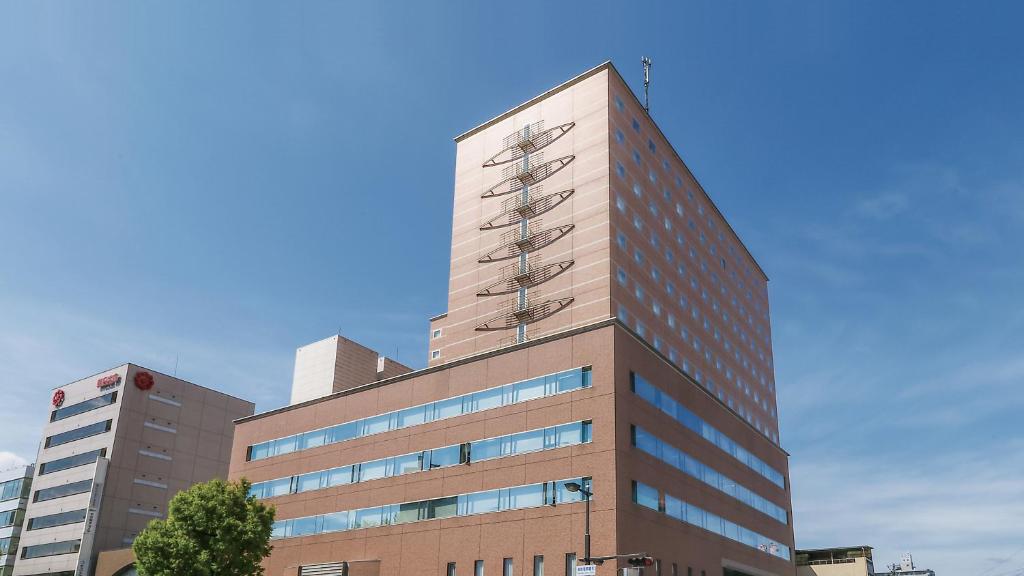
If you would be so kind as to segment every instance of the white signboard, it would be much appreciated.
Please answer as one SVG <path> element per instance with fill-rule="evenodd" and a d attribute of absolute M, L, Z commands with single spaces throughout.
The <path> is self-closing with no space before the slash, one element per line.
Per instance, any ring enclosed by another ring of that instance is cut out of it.
<path fill-rule="evenodd" d="M 597 566 L 590 564 L 577 564 L 575 568 L 575 576 L 596 576 L 596 570 Z"/>

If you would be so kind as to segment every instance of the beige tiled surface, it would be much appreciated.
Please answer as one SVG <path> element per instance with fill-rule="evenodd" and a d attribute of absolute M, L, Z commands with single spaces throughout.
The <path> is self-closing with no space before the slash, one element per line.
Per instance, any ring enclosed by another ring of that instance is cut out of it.
<path fill-rule="evenodd" d="M 501 203 L 512 195 L 482 200 L 481 194 L 502 179 L 503 166 L 482 168 L 483 163 L 502 148 L 503 139 L 528 124 L 543 120 L 545 129 L 573 121 L 576 125 L 564 136 L 540 151 L 544 163 L 571 154 L 575 158 L 567 167 L 540 183 L 542 196 L 570 188 L 576 191 L 567 201 L 536 219 L 544 229 L 569 224 L 576 226 L 570 234 L 529 257 L 540 256 L 545 264 L 572 259 L 576 264 L 565 273 L 529 292 L 540 300 L 574 297 L 575 301 L 566 309 L 527 327 L 530 339 L 609 317 L 608 274 L 608 189 L 607 72 L 602 71 L 522 110 L 462 140 L 457 143 L 455 193 L 449 295 L 447 316 L 432 323 L 431 329 L 442 328 L 443 338 L 431 342 L 430 350 L 441 350 L 440 358 L 431 360 L 432 365 L 494 348 L 514 336 L 514 331 L 478 332 L 475 327 L 501 314 L 501 306 L 514 296 L 478 297 L 476 292 L 500 278 L 501 269 L 515 260 L 480 264 L 477 259 L 500 245 L 502 232 L 509 229 L 481 231 L 479 225 L 501 212 Z"/>

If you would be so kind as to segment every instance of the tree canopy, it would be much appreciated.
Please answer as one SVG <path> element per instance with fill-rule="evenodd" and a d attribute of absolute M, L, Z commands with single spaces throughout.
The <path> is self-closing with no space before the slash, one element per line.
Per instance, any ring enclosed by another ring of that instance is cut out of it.
<path fill-rule="evenodd" d="M 244 479 L 235 483 L 215 479 L 180 492 L 171 499 L 167 520 L 154 520 L 139 534 L 133 545 L 136 561 L 136 568 L 140 576 L 262 576 L 264 571 L 260 563 L 270 552 L 272 548 L 269 543 L 275 510 L 261 503 L 249 494 L 250 483 Z"/>

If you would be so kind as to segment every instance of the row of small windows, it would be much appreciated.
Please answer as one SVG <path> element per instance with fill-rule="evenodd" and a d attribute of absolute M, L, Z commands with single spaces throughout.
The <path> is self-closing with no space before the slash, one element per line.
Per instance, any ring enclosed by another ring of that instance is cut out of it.
<path fill-rule="evenodd" d="M 261 499 L 396 476 L 540 451 L 588 443 L 591 439 L 591 422 L 581 421 L 480 440 L 396 456 L 253 484 L 250 489 L 250 494 Z"/>
<path fill-rule="evenodd" d="M 350 422 L 253 445 L 248 448 L 247 460 L 256 460 L 367 436 L 509 405 L 590 387 L 590 367 L 583 367 L 492 388 Z"/>
<path fill-rule="evenodd" d="M 636 504 L 661 513 L 685 523 L 696 526 L 750 547 L 786 560 L 790 560 L 790 549 L 783 544 L 665 493 L 663 501 L 657 488 L 633 480 L 633 499 Z"/>
<path fill-rule="evenodd" d="M 44 448 L 48 448 L 65 444 L 107 432 L 111 430 L 112 420 L 108 420 L 94 423 L 65 432 L 53 435 L 46 438 L 44 444 Z"/>
<path fill-rule="evenodd" d="M 692 245 L 688 246 L 682 232 L 676 231 L 674 235 L 676 244 L 695 261 L 701 270 L 710 280 L 712 286 L 717 288 L 726 302 L 730 301 L 737 312 L 737 316 L 748 324 L 757 336 L 766 346 L 770 346 L 770 338 L 764 324 L 756 319 L 726 286 L 717 273 L 709 269 L 707 261 L 700 257 Z M 649 240 L 656 252 L 662 252 L 666 260 L 672 265 L 676 262 L 675 255 L 667 243 L 662 242 L 658 235 L 657 226 L 650 227 L 645 224 L 643 215 L 633 211 L 631 218 L 633 226 L 641 236 L 645 236 L 646 228 L 650 229 Z M 659 224 L 671 234 L 673 227 L 672 219 L 667 216 L 659 220 L 659 210 L 653 200 L 648 200 L 648 210 Z M 620 212 L 627 214 L 627 203 L 621 195 L 616 194 L 615 203 Z M 729 325 L 728 312 L 714 299 L 716 313 L 720 309 L 727 324 Z M 748 339 L 746 332 L 739 330 L 739 324 L 734 322 L 733 327 L 741 333 L 741 341 L 746 343 Z M 634 193 L 639 197 L 642 193 L 639 184 L 634 184 Z M 684 215 L 684 208 L 677 202 L 676 207 L 677 214 Z M 700 232 L 701 245 L 704 243 L 704 234 Z M 690 228 L 694 228 L 693 220 L 688 220 Z M 750 343 L 754 347 L 754 337 L 749 337 Z M 725 263 L 724 259 L 720 259 L 724 268 Z M 766 313 L 763 320 L 768 321 Z M 764 356 L 757 347 L 760 356 Z"/>
<path fill-rule="evenodd" d="M 788 524 L 788 514 L 786 510 L 696 459 L 638 426 L 632 426 L 632 442 L 634 446 L 667 464 L 703 482 L 784 524 Z"/>
<path fill-rule="evenodd" d="M 116 402 L 117 398 L 117 391 L 99 396 L 71 405 L 59 408 L 51 412 L 50 422 L 57 421 L 110 405 Z"/>
<path fill-rule="evenodd" d="M 4 501 L 27 496 L 30 488 L 30 481 L 25 478 L 18 478 L 0 483 L 0 501 Z"/>
<path fill-rule="evenodd" d="M 43 475 L 67 469 L 94 463 L 98 458 L 105 457 L 106 453 L 106 448 L 100 449 L 91 451 L 42 463 L 39 467 L 39 474 Z"/>
<path fill-rule="evenodd" d="M 631 372 L 631 388 L 635 394 L 674 419 L 685 427 L 696 433 L 728 454 L 781 488 L 785 490 L 786 483 L 784 475 L 770 466 L 745 449 L 726 435 L 699 417 L 663 391 L 646 380 L 638 374 Z"/>
<path fill-rule="evenodd" d="M 737 316 L 748 324 L 765 344 L 770 346 L 770 339 L 764 326 L 761 322 L 757 322 L 754 317 L 736 297 L 731 293 L 715 272 L 709 270 L 706 261 L 698 256 L 697 252 L 692 245 L 687 250 L 687 243 L 682 233 L 675 232 L 675 241 L 684 252 L 688 252 L 690 258 L 698 264 L 700 270 L 709 277 L 712 285 L 717 287 L 722 296 L 727 302 L 731 300 L 732 305 L 738 312 Z M 655 228 L 651 228 L 648 240 L 657 253 L 662 251 L 665 258 L 671 265 L 676 262 L 675 255 L 667 243 L 662 243 Z M 632 221 L 633 226 L 641 236 L 645 235 L 645 225 L 643 217 L 639 213 L 633 212 Z M 717 298 L 713 299 L 716 312 L 721 311 L 727 324 L 729 324 L 729 316 L 724 306 L 719 305 Z M 616 205 L 624 214 L 626 211 L 626 203 L 623 197 L 616 195 Z M 740 334 L 742 342 L 747 343 L 748 339 L 746 332 L 741 330 L 738 323 L 732 322 L 734 329 Z M 749 337 L 749 344 L 758 352 L 760 357 L 764 360 L 764 356 L 755 342 L 753 337 Z M 670 218 L 664 217 L 663 222 L 665 230 L 671 232 L 673 226 Z M 657 219 L 657 207 L 650 201 L 647 206 Z M 691 278 L 691 284 L 695 284 L 696 280 Z"/>
<path fill-rule="evenodd" d="M 655 298 L 649 298 L 650 308 L 655 317 L 664 320 L 674 335 L 677 331 L 683 341 L 691 344 L 698 355 L 703 355 L 708 363 L 724 375 L 727 381 L 735 383 L 736 387 L 761 408 L 775 417 L 774 408 L 768 403 L 769 395 L 767 391 L 762 398 L 761 392 L 751 388 L 738 373 L 734 373 L 733 368 L 719 356 L 715 355 L 710 347 L 702 346 L 700 339 L 691 335 L 686 326 L 679 323 L 672 313 L 663 313 L 663 306 Z M 762 372 L 726 338 L 722 334 L 717 326 L 695 306 L 690 306 L 685 294 L 678 294 L 678 306 L 685 313 L 688 308 L 693 321 L 700 325 L 702 320 L 704 329 L 718 342 L 722 343 L 727 353 L 732 353 L 737 366 L 742 365 L 763 388 L 768 388 L 769 382 Z M 638 303 L 646 306 L 648 302 L 646 291 L 640 283 L 634 282 L 631 290 Z M 619 266 L 616 271 L 616 279 L 622 287 L 630 289 L 628 273 Z M 666 281 L 664 285 L 666 294 L 674 299 L 677 294 L 676 286 L 670 281 Z M 651 273 L 653 280 L 658 281 L 662 279 L 656 268 L 652 268 Z M 625 321 L 627 315 L 620 312 L 619 316 Z M 660 344 L 655 344 L 656 349 L 662 350 Z M 678 364 L 677 358 L 672 357 L 672 361 Z M 680 274 L 686 273 L 681 267 Z M 637 332 L 643 332 L 642 326 Z"/>
<path fill-rule="evenodd" d="M 589 485 L 589 478 L 575 478 L 457 495 L 427 500 L 380 506 L 277 521 L 273 524 L 272 539 L 287 538 L 416 522 L 428 520 L 540 507 L 580 501 L 582 497 L 581 492 L 571 492 L 564 486 L 571 482 L 585 486 Z"/>
<path fill-rule="evenodd" d="M 669 360 L 693 378 L 701 386 L 738 413 L 744 420 L 757 429 L 776 444 L 779 442 L 778 435 L 772 427 L 765 423 L 743 404 L 734 400 L 733 396 L 725 391 L 723 387 L 717 386 L 712 378 L 704 374 L 699 368 L 695 368 L 687 358 L 681 358 L 677 350 L 670 347 L 668 351 Z M 648 336 L 647 329 L 641 321 L 635 320 L 633 324 L 635 330 L 640 337 L 651 342 L 657 351 L 664 353 L 665 344 L 657 334 Z M 618 304 L 617 317 L 624 323 L 629 324 L 631 316 L 628 311 L 622 304 Z M 688 338 L 686 328 L 682 327 L 682 333 L 684 340 Z M 776 419 L 774 407 L 770 407 L 770 412 L 772 419 Z M 766 399 L 761 399 L 765 410 L 769 410 Z M 695 343 L 699 345 L 699 340 L 694 339 Z"/>
<path fill-rule="evenodd" d="M 705 389 L 734 410 L 752 426 L 756 428 L 778 445 L 778 435 L 770 425 L 761 423 L 760 418 L 756 416 L 742 404 L 735 401 L 731 394 L 726 393 L 722 386 L 716 386 L 713 379 L 705 375 L 699 368 L 695 369 L 687 358 L 680 359 L 678 351 L 674 348 L 669 348 L 668 355 L 670 362 L 679 367 Z M 656 333 L 648 337 L 647 329 L 641 321 L 635 320 L 633 324 L 635 330 L 640 337 L 651 342 L 657 351 L 664 353 L 664 343 Z M 618 306 L 616 315 L 622 322 L 628 324 L 631 316 L 626 308 L 620 302 Z M 681 333 L 684 340 L 690 338 L 684 326 Z M 771 415 L 775 420 L 775 409 L 771 407 Z M 695 344 L 699 347 L 699 339 L 694 339 Z M 762 403 L 767 404 L 766 400 L 762 399 Z"/>
<path fill-rule="evenodd" d="M 576 553 L 567 553 L 565 556 L 565 576 L 575 576 L 577 557 Z M 544 555 L 535 555 L 533 558 L 533 576 L 544 576 Z M 514 576 L 514 563 L 513 558 L 503 558 L 502 563 L 502 576 Z M 473 563 L 473 576 L 485 576 L 485 564 L 484 560 L 475 560 Z M 448 562 L 446 566 L 446 576 L 457 576 L 457 562 Z"/>
<path fill-rule="evenodd" d="M 705 219 L 708 228 L 717 238 L 720 243 L 727 245 L 729 254 L 735 262 L 735 267 L 729 267 L 730 276 L 734 279 L 740 288 L 754 304 L 758 312 L 767 320 L 767 310 L 763 309 L 759 301 L 754 301 L 752 293 L 747 287 L 741 276 L 736 274 L 737 269 L 742 270 L 752 283 L 753 269 L 739 255 L 733 244 L 726 241 L 725 236 L 720 227 L 716 225 L 712 217 L 709 213 Z M 706 212 L 703 205 L 696 197 L 691 188 L 686 188 L 687 198 L 696 205 L 698 215 L 704 217 Z M 643 164 L 641 154 L 634 148 L 631 154 L 634 163 L 640 168 Z M 620 178 L 626 179 L 626 169 L 620 162 L 616 162 L 616 172 Z M 655 170 L 647 170 L 647 176 L 652 184 L 657 184 L 659 179 Z M 619 144 L 625 145 L 625 138 L 621 130 L 615 128 L 616 140 Z M 671 203 L 671 193 L 667 187 L 662 191 L 666 201 Z M 677 188 L 683 189 L 683 180 L 677 175 L 674 179 Z M 663 158 L 662 166 L 666 172 L 671 172 L 668 160 Z M 656 147 L 653 141 L 648 138 L 648 149 L 655 153 Z M 714 244 L 710 244 L 709 250 L 713 256 L 719 252 Z M 766 297 L 765 285 L 761 285 L 761 296 Z M 701 231 L 702 244 L 707 241 Z M 692 220 L 689 221 L 691 229 L 695 228 Z M 725 268 L 725 257 L 720 261 Z"/>
<path fill-rule="evenodd" d="M 750 337 L 739 323 L 731 319 L 724 307 L 699 283 L 694 275 L 689 275 L 686 266 L 682 261 L 674 265 L 678 275 L 686 285 L 686 278 L 692 290 L 699 295 L 704 302 L 709 302 L 714 313 L 720 314 L 727 327 L 731 327 L 734 334 L 765 364 L 771 365 L 770 358 L 752 337 Z M 742 364 L 763 387 L 773 390 L 774 387 L 764 371 L 760 370 L 741 353 L 739 346 L 734 346 L 728 339 L 723 337 L 717 326 L 712 326 L 710 319 L 704 316 L 703 320 L 705 327 L 715 335 L 716 340 L 721 340 L 727 352 L 732 352 L 738 365 Z M 679 294 L 680 307 L 687 309 L 687 302 L 674 283 L 662 274 L 652 262 L 650 269 L 651 277 L 659 286 L 663 285 L 667 296 L 674 298 Z M 644 250 L 636 246 L 632 252 L 634 261 L 640 267 L 647 269 L 647 258 Z M 624 232 L 618 231 L 616 235 L 616 242 L 623 251 L 629 253 L 629 242 Z M 625 270 L 617 270 L 618 281 L 625 286 L 626 276 Z M 671 249 L 665 248 L 665 258 L 672 264 L 675 259 Z M 690 311 L 695 320 L 700 320 L 699 311 L 695 308 Z M 658 247 L 657 236 L 652 234 L 652 246 Z M 685 242 L 677 234 L 677 240 L 681 244 Z"/>

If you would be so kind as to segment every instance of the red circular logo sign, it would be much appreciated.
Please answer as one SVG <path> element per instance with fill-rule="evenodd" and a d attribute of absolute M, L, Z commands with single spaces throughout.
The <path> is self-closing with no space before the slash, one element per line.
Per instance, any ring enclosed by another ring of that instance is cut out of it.
<path fill-rule="evenodd" d="M 64 402 L 65 398 L 65 394 L 63 390 L 59 389 L 54 392 L 52 399 L 52 404 L 55 408 L 59 408 Z"/>
<path fill-rule="evenodd" d="M 137 388 L 144 391 L 152 388 L 155 382 L 153 376 L 147 372 L 137 372 L 134 377 L 134 383 Z"/>

